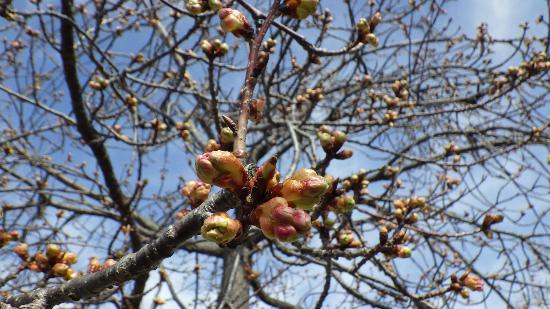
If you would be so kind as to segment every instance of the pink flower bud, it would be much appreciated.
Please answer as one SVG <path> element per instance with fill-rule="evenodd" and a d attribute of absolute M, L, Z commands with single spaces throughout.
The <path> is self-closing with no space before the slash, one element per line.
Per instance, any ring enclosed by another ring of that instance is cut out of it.
<path fill-rule="evenodd" d="M 237 37 L 242 37 L 240 36 L 249 37 L 253 34 L 253 30 L 244 14 L 237 10 L 229 8 L 220 9 L 218 14 L 221 21 L 221 27 L 223 31 L 233 33 Z"/>
<path fill-rule="evenodd" d="M 193 208 L 197 207 L 199 205 L 207 199 L 210 191 L 211 187 L 210 185 L 201 181 L 190 181 L 182 188 L 181 193 L 189 199 Z"/>
<path fill-rule="evenodd" d="M 329 186 L 328 183 L 324 177 L 318 175 L 314 170 L 308 169 L 301 169 L 290 178 L 284 181 L 281 191 L 281 195 L 288 201 L 293 203 L 296 207 L 307 210 L 311 209 L 313 205 L 319 202 L 322 196 L 327 190 Z"/>
<path fill-rule="evenodd" d="M 230 218 L 228 214 L 224 212 L 218 212 L 208 217 L 203 223 L 201 230 L 201 234 L 204 239 L 216 242 L 216 243 L 221 244 L 227 243 L 234 239 L 241 230 L 241 223 L 237 220 Z"/>
<path fill-rule="evenodd" d="M 206 183 L 215 185 L 233 191 L 237 191 L 243 187 L 247 179 L 247 175 L 241 162 L 237 157 L 230 152 L 226 151 L 213 151 L 197 156 L 196 161 L 196 168 L 198 177 Z"/>
<path fill-rule="evenodd" d="M 296 239 L 311 229 L 311 217 L 303 210 L 290 207 L 285 199 L 281 197 L 276 197 L 258 206 L 253 212 L 252 217 L 254 224 L 260 227 L 267 238 L 273 239 L 277 239 L 281 241 L 291 241 Z"/>

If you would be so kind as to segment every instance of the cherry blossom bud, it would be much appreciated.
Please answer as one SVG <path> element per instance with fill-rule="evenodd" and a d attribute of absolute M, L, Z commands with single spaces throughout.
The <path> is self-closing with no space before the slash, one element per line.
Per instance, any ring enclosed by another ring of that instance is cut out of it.
<path fill-rule="evenodd" d="M 397 251 L 397 255 L 401 258 L 409 258 L 412 254 L 412 250 L 409 248 L 405 246 L 398 246 Z"/>
<path fill-rule="evenodd" d="M 24 243 L 19 243 L 21 244 L 16 245 L 13 250 L 22 260 L 27 260 L 29 256 L 28 248 L 28 244 Z"/>
<path fill-rule="evenodd" d="M 64 276 L 64 280 L 68 281 L 74 279 L 78 277 L 78 272 L 70 268 L 68 269 L 67 269 Z"/>
<path fill-rule="evenodd" d="M 201 181 L 190 181 L 185 184 L 186 185 L 182 188 L 181 193 L 189 199 L 193 208 L 196 207 L 206 200 L 208 197 L 211 187 L 210 185 Z"/>
<path fill-rule="evenodd" d="M 54 258 L 58 256 L 61 252 L 59 248 L 56 244 L 48 244 L 46 248 L 46 254 L 48 258 Z"/>
<path fill-rule="evenodd" d="M 350 246 L 351 244 L 354 240 L 353 234 L 351 230 L 341 230 L 338 234 L 338 243 L 343 246 Z"/>
<path fill-rule="evenodd" d="M 237 37 L 243 36 L 247 38 L 252 36 L 253 30 L 244 14 L 237 10 L 229 8 L 221 8 L 218 14 L 221 21 L 221 27 L 223 31 L 233 33 Z"/>
<path fill-rule="evenodd" d="M 311 228 L 311 217 L 303 210 L 290 207 L 285 199 L 281 197 L 275 197 L 260 205 L 253 211 L 252 218 L 253 223 L 260 227 L 266 237 L 270 239 L 277 239 L 281 241 L 292 241 L 304 234 Z"/>
<path fill-rule="evenodd" d="M 75 253 L 71 252 L 65 252 L 62 259 L 62 262 L 68 265 L 71 265 L 76 263 L 78 259 L 77 255 Z"/>
<path fill-rule="evenodd" d="M 314 170 L 308 169 L 301 169 L 290 178 L 284 181 L 281 191 L 281 195 L 288 201 L 294 204 L 296 207 L 307 210 L 311 209 L 313 205 L 319 202 L 322 196 L 328 190 L 328 184 L 325 178 L 318 175 Z"/>
<path fill-rule="evenodd" d="M 369 23 L 371 31 L 375 31 L 374 30 L 378 24 L 382 21 L 382 15 L 380 12 L 376 12 L 371 18 Z"/>
<path fill-rule="evenodd" d="M 285 5 L 282 9 L 283 13 L 294 18 L 300 19 L 304 19 L 309 16 L 314 14 L 318 6 L 319 0 L 285 0 Z"/>
<path fill-rule="evenodd" d="M 355 201 L 353 197 L 354 196 L 346 195 L 341 195 L 336 198 L 333 206 L 332 207 L 333 210 L 338 213 L 343 213 L 350 212 L 353 208 L 355 205 Z"/>
<path fill-rule="evenodd" d="M 221 129 L 220 136 L 220 142 L 223 144 L 231 144 L 234 142 L 235 138 L 235 136 L 232 130 L 228 127 L 225 127 Z"/>
<path fill-rule="evenodd" d="M 462 284 L 470 289 L 474 291 L 481 291 L 483 290 L 483 286 L 484 284 L 482 280 L 479 276 L 469 274 L 464 278 L 462 280 Z"/>
<path fill-rule="evenodd" d="M 206 219 L 203 223 L 201 230 L 202 237 L 207 240 L 213 241 L 219 244 L 227 243 L 234 239 L 241 230 L 241 223 L 237 220 L 230 218 L 228 214 L 224 212 L 217 212 Z"/>
<path fill-rule="evenodd" d="M 219 150 L 221 149 L 221 145 L 220 145 L 213 139 L 209 139 L 205 147 L 205 152 L 210 152 L 214 151 Z"/>
<path fill-rule="evenodd" d="M 191 14 L 196 15 L 203 13 L 205 10 L 205 9 L 202 4 L 202 0 L 187 0 L 186 7 L 186 8 Z"/>
<path fill-rule="evenodd" d="M 210 9 L 216 11 L 220 10 L 223 6 L 222 7 L 222 2 L 219 0 L 209 0 L 208 3 Z"/>
<path fill-rule="evenodd" d="M 345 160 L 351 158 L 353 155 L 353 151 L 350 149 L 345 149 L 339 152 L 335 155 L 335 158 L 339 160 Z"/>
<path fill-rule="evenodd" d="M 234 155 L 230 152 L 226 151 L 213 151 L 197 156 L 196 161 L 196 168 L 198 177 L 206 183 L 215 185 L 232 191 L 236 191 L 242 188 L 247 180 L 247 176 L 241 161 Z"/>
<path fill-rule="evenodd" d="M 463 288 L 464 289 L 461 289 L 459 293 L 462 298 L 467 299 L 469 298 L 469 291 L 467 289 Z"/>
<path fill-rule="evenodd" d="M 365 42 L 371 45 L 376 48 L 379 44 L 379 40 L 375 34 L 371 33 L 370 33 L 365 36 Z"/>
<path fill-rule="evenodd" d="M 64 277 L 69 267 L 67 264 L 61 263 L 57 263 L 52 267 L 51 271 L 53 276 L 58 277 Z"/>

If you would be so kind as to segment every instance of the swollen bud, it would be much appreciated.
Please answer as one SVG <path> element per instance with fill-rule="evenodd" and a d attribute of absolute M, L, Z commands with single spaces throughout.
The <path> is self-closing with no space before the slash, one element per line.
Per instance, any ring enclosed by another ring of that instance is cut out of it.
<path fill-rule="evenodd" d="M 346 230 L 341 230 L 338 234 L 338 243 L 343 246 L 350 246 L 354 240 L 353 234 L 351 230 L 350 230 L 344 229 Z"/>
<path fill-rule="evenodd" d="M 318 175 L 314 170 L 308 169 L 301 169 L 288 179 L 284 181 L 281 191 L 281 195 L 289 202 L 293 203 L 297 207 L 302 209 L 309 210 L 313 207 L 313 205 L 319 202 L 322 196 L 328 189 L 328 183 L 324 177 Z"/>
<path fill-rule="evenodd" d="M 16 245 L 13 250 L 22 260 L 27 260 L 29 256 L 28 245 L 29 244 L 23 243 L 19 243 L 21 244 Z"/>
<path fill-rule="evenodd" d="M 203 13 L 205 10 L 204 6 L 203 8 L 202 1 L 200 0 L 187 0 L 186 7 L 186 8 L 191 14 L 196 15 Z"/>
<path fill-rule="evenodd" d="M 231 144 L 234 142 L 235 138 L 235 136 L 232 130 L 228 127 L 225 127 L 221 129 L 220 136 L 220 142 L 223 144 Z"/>
<path fill-rule="evenodd" d="M 307 232 L 311 227 L 311 217 L 303 210 L 290 207 L 285 199 L 281 197 L 276 197 L 258 206 L 253 212 L 251 216 L 252 221 L 256 226 L 260 227 L 265 236 L 270 239 L 277 239 L 281 241 L 291 241 L 296 239 Z"/>
<path fill-rule="evenodd" d="M 190 181 L 185 184 L 186 185 L 182 188 L 181 193 L 189 199 L 193 208 L 199 205 L 207 199 L 210 191 L 211 186 L 208 184 L 201 181 Z"/>
<path fill-rule="evenodd" d="M 245 36 L 243 37 L 248 38 L 253 34 L 253 30 L 246 17 L 246 16 L 239 11 L 234 9 L 228 8 L 220 9 L 218 14 L 221 21 L 221 27 L 224 32 L 229 32 L 233 33 L 237 37 Z"/>
<path fill-rule="evenodd" d="M 206 219 L 203 223 L 201 230 L 201 234 L 204 239 L 208 240 L 213 241 L 219 244 L 224 244 L 229 242 L 235 238 L 237 234 L 241 231 L 241 223 L 237 220 L 230 218 L 228 214 L 224 212 L 217 212 Z"/>
<path fill-rule="evenodd" d="M 52 267 L 51 272 L 54 277 L 64 277 L 66 274 L 69 268 L 70 267 L 66 264 L 62 263 L 57 263 Z"/>
<path fill-rule="evenodd" d="M 247 179 L 247 176 L 244 168 L 240 160 L 230 152 L 226 151 L 213 151 L 199 155 L 196 159 L 196 170 L 199 178 L 206 183 L 215 185 L 233 191 L 237 191 L 243 187 Z"/>
<path fill-rule="evenodd" d="M 462 280 L 462 284 L 470 289 L 474 291 L 482 291 L 484 283 L 483 282 L 479 276 L 469 274 L 463 278 L 461 278 Z"/>

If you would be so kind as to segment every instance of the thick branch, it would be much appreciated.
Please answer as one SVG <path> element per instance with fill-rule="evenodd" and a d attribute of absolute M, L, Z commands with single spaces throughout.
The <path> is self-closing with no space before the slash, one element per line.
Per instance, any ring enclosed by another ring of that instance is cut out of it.
<path fill-rule="evenodd" d="M 146 273 L 156 268 L 162 260 L 171 256 L 182 242 L 190 238 L 198 233 L 204 219 L 213 212 L 226 210 L 239 206 L 241 202 L 237 196 L 229 192 L 223 191 L 213 195 L 199 207 L 193 210 L 181 220 L 170 226 L 163 232 L 161 236 L 143 247 L 138 251 L 124 257 L 114 265 L 99 272 L 85 275 L 58 286 L 54 286 L 43 289 L 39 289 L 32 292 L 11 297 L 5 302 L 16 307 L 33 302 L 37 299 L 42 299 L 48 308 L 67 301 L 74 301 L 96 295 L 105 288 L 122 283 Z"/>

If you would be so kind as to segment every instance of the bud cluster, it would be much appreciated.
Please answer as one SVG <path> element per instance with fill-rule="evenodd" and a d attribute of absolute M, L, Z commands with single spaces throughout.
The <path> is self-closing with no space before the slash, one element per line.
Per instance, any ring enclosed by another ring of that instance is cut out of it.
<path fill-rule="evenodd" d="M 95 257 L 91 257 L 88 264 L 88 273 L 93 273 L 98 272 L 107 268 L 117 263 L 116 262 L 115 260 L 111 258 L 107 258 L 103 264 L 102 265 L 99 259 Z"/>
<path fill-rule="evenodd" d="M 315 104 L 320 101 L 324 99 L 324 95 L 323 93 L 324 91 L 322 86 L 314 88 L 307 88 L 305 94 L 296 96 L 296 102 L 298 106 L 300 106 L 304 103 L 308 103 Z"/>
<path fill-rule="evenodd" d="M 181 193 L 189 199 L 193 208 L 195 208 L 205 201 L 208 197 L 212 185 L 199 181 L 190 181 L 185 184 L 185 186 L 181 189 Z"/>
<path fill-rule="evenodd" d="M 360 168 L 358 172 L 353 174 L 349 177 L 343 180 L 341 186 L 343 190 L 348 191 L 348 190 L 359 191 L 359 195 L 367 195 L 368 193 L 368 189 L 369 181 L 365 178 L 366 174 L 366 170 Z"/>
<path fill-rule="evenodd" d="M 212 40 L 205 40 L 207 39 L 200 41 L 200 47 L 205 54 L 208 58 L 213 59 L 217 57 L 222 57 L 228 52 L 229 48 L 227 44 L 218 39 Z"/>
<path fill-rule="evenodd" d="M 109 80 L 107 80 L 101 77 L 102 76 L 97 76 L 93 78 L 95 79 L 90 80 L 88 84 L 93 90 L 100 91 L 106 89 L 109 85 Z"/>
<path fill-rule="evenodd" d="M 131 95 L 127 95 L 125 98 L 124 102 L 127 107 L 132 111 L 136 111 L 138 104 L 138 100 L 135 96 Z"/>
<path fill-rule="evenodd" d="M 337 239 L 339 244 L 344 247 L 351 247 L 355 248 L 363 246 L 362 245 L 360 241 L 354 238 L 353 233 L 350 229 L 342 229 L 338 234 Z"/>
<path fill-rule="evenodd" d="M 394 200 L 393 204 L 395 209 L 394 210 L 394 215 L 396 219 L 399 223 L 403 222 L 407 224 L 415 224 L 418 220 L 418 215 L 415 213 L 411 213 L 414 209 L 418 208 L 422 208 L 427 205 L 426 198 L 422 197 L 413 196 L 406 199 L 398 199 Z"/>
<path fill-rule="evenodd" d="M 347 134 L 341 131 L 336 131 L 332 132 L 324 125 L 319 128 L 318 134 L 317 134 L 321 145 L 324 151 L 329 155 L 334 156 L 335 159 L 344 160 L 349 158 L 353 155 L 353 151 L 350 149 L 345 149 L 339 152 L 338 152 L 343 145 L 347 141 Z"/>
<path fill-rule="evenodd" d="M 281 7 L 281 12 L 284 14 L 297 19 L 304 19 L 311 15 L 315 13 L 320 0 L 285 0 L 282 9 Z"/>
<path fill-rule="evenodd" d="M 357 28 L 359 37 L 359 41 L 365 44 L 369 44 L 376 48 L 379 44 L 379 40 L 374 33 L 376 26 L 382 21 L 382 16 L 380 12 L 376 12 L 368 21 L 366 18 L 361 18 L 357 24 Z"/>
<path fill-rule="evenodd" d="M 194 15 L 198 15 L 204 13 L 208 11 L 217 11 L 221 9 L 222 8 L 222 4 L 221 0 L 187 0 L 186 4 L 186 8 L 189 12 L 190 13 Z"/>
<path fill-rule="evenodd" d="M 459 278 L 455 273 L 451 274 L 451 290 L 460 295 L 465 299 L 469 298 L 469 289 L 473 291 L 482 291 L 484 283 L 480 277 L 476 275 L 473 275 L 468 271 L 464 273 Z"/>
<path fill-rule="evenodd" d="M 311 228 L 311 219 L 308 213 L 301 209 L 291 207 L 285 198 L 281 197 L 275 197 L 255 208 L 251 216 L 253 223 L 260 227 L 265 236 L 271 239 L 277 239 L 281 241 L 292 241 L 305 234 Z"/>
<path fill-rule="evenodd" d="M 68 281 L 77 277 L 78 273 L 69 266 L 77 262 L 78 258 L 76 254 L 72 252 L 61 251 L 58 245 L 54 244 L 48 244 L 44 253 L 38 251 L 31 257 L 29 253 L 29 246 L 25 243 L 20 243 L 15 246 L 13 250 L 24 262 L 23 267 L 34 272 L 41 272 L 47 274 L 52 277 L 61 277 Z"/>

